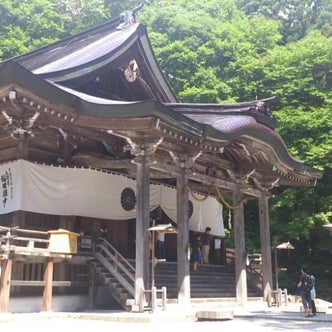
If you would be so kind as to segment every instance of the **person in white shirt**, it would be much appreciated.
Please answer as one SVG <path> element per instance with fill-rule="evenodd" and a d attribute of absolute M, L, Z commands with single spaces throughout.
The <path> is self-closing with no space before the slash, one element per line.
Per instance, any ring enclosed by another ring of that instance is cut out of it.
<path fill-rule="evenodd" d="M 163 232 L 157 231 L 157 239 L 156 243 L 157 255 L 157 259 L 165 259 L 165 233 Z"/>

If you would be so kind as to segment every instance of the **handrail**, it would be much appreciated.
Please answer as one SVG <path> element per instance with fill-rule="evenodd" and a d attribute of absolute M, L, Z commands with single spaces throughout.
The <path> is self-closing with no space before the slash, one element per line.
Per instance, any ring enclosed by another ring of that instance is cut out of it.
<path fill-rule="evenodd" d="M 23 229 L 19 228 L 19 226 L 10 227 L 0 226 L 0 232 L 10 232 L 10 234 L 17 233 L 21 233 L 39 235 L 43 235 L 46 237 L 48 237 L 48 232 L 44 231 L 31 230 L 27 229 Z"/>
<path fill-rule="evenodd" d="M 30 230 L 22 229 L 18 227 L 13 227 L 9 228 L 9 227 L 0 226 L 0 232 L 6 232 L 6 234 L 0 236 L 0 250 L 4 255 L 8 255 L 10 251 L 15 251 L 24 250 L 31 253 L 37 250 L 47 250 L 49 243 L 48 233 L 46 232 Z M 30 235 L 28 234 L 35 235 L 35 237 L 30 237 L 26 235 Z M 35 247 L 35 243 L 39 244 L 38 248 Z M 24 236 L 19 236 L 21 234 Z"/>
<path fill-rule="evenodd" d="M 110 273 L 115 276 L 124 288 L 134 297 L 135 295 L 134 282 L 135 284 L 135 269 L 133 265 L 123 256 L 106 240 L 102 238 L 98 238 L 96 246 L 95 258 L 97 258 Z"/>

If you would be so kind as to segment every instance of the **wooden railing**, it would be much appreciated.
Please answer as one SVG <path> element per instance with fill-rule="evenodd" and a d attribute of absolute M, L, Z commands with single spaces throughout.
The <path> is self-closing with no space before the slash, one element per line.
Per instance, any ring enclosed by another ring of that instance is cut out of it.
<path fill-rule="evenodd" d="M 262 286 L 261 263 L 261 254 L 249 254 L 247 255 L 246 264 L 246 268 L 248 284 L 253 288 L 260 294 L 262 291 Z M 235 269 L 235 250 L 232 248 L 227 248 L 226 252 L 226 256 L 227 266 L 231 269 Z"/>
<path fill-rule="evenodd" d="M 99 238 L 96 247 L 95 257 L 121 284 L 129 293 L 133 298 L 135 295 L 135 290 L 134 286 L 135 282 L 135 267 L 123 256 L 107 241 L 103 238 Z"/>
<path fill-rule="evenodd" d="M 47 232 L 32 230 L 21 229 L 17 227 L 13 227 L 11 228 L 0 226 L 0 253 L 4 259 L 7 257 L 11 251 L 15 251 L 16 254 L 36 254 L 44 252 L 48 249 L 49 243 L 49 236 Z"/>
<path fill-rule="evenodd" d="M 20 258 L 19 260 L 21 264 L 23 264 L 20 274 L 11 279 L 11 286 L 38 286 L 42 287 L 45 285 L 44 276 L 44 262 L 39 261 L 38 256 L 42 258 L 49 257 L 54 254 L 50 253 L 49 248 L 50 241 L 48 232 L 24 229 L 20 229 L 19 227 L 6 227 L 0 226 L 0 258 L 4 260 L 14 256 L 35 257 L 30 260 L 25 259 L 23 262 Z M 88 268 L 86 264 L 82 263 L 81 265 L 77 264 L 70 264 L 68 274 L 69 280 L 53 280 L 52 285 L 56 287 L 85 287 L 89 285 L 88 274 Z M 60 254 L 55 254 L 58 256 L 65 256 Z"/>

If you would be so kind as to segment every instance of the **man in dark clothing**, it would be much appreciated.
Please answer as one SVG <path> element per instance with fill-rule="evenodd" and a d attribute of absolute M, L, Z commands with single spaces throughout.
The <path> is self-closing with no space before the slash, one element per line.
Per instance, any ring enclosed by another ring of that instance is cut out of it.
<path fill-rule="evenodd" d="M 315 316 L 316 316 L 317 311 L 316 308 L 315 300 L 316 296 L 316 290 L 315 288 L 316 278 L 308 268 L 307 272 L 311 279 L 312 284 L 312 288 L 310 292 L 310 297 L 312 308 L 312 315 Z"/>
<path fill-rule="evenodd" d="M 100 230 L 100 237 L 106 239 L 107 239 L 108 232 L 108 228 L 106 226 L 102 226 Z"/>
<path fill-rule="evenodd" d="M 301 268 L 301 273 L 298 284 L 297 285 L 299 289 L 300 287 L 303 307 L 305 311 L 305 317 L 313 317 L 312 308 L 312 304 L 310 291 L 308 292 L 305 287 L 306 279 L 309 275 L 307 272 L 307 269 L 303 268 Z"/>
<path fill-rule="evenodd" d="M 200 234 L 196 234 L 195 233 L 194 238 L 192 245 L 192 251 L 193 267 L 193 271 L 196 272 L 198 267 L 199 259 L 200 261 L 201 246 L 201 236 Z"/>
<path fill-rule="evenodd" d="M 202 237 L 202 242 L 203 258 L 203 262 L 204 264 L 208 264 L 209 262 L 209 258 L 211 242 L 212 237 L 211 237 L 210 233 L 211 229 L 210 227 L 206 227 L 205 232 Z"/>

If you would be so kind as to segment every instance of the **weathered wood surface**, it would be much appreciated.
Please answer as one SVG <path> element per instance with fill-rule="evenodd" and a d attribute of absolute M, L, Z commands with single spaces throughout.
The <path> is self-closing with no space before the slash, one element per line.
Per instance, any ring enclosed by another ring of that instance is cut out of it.
<path fill-rule="evenodd" d="M 1 276 L 0 281 L 1 279 L 0 290 L 0 312 L 8 312 L 9 302 L 10 291 L 11 281 L 12 264 L 12 260 L 10 259 L 6 259 L 8 260 L 3 261 L 1 267 Z"/>

